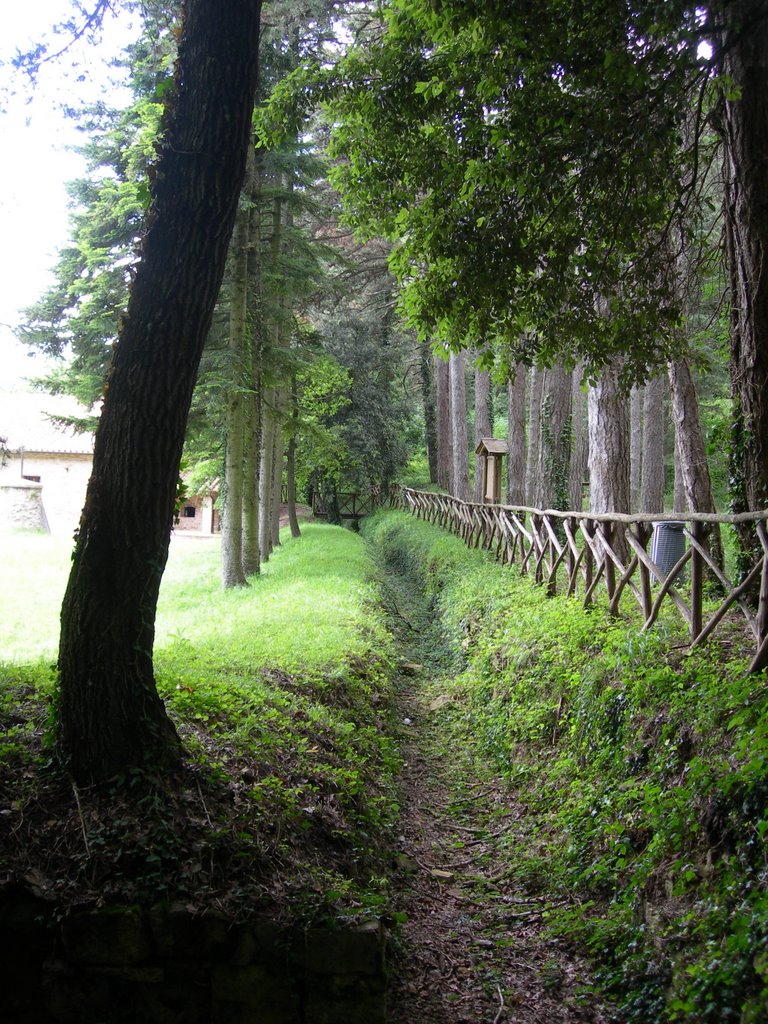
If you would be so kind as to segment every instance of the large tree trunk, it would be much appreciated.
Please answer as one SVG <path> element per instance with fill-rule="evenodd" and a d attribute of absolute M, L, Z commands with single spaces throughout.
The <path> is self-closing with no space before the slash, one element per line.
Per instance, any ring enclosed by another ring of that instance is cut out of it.
<path fill-rule="evenodd" d="M 260 0 L 187 0 L 176 73 L 177 95 L 162 141 L 141 257 L 111 365 L 95 445 L 93 466 L 62 609 L 59 660 L 58 737 L 60 754 L 76 781 L 85 784 L 105 779 L 135 766 L 166 770 L 180 763 L 180 741 L 156 691 L 152 661 L 157 598 L 167 557 L 185 429 L 197 369 L 221 283 L 245 169 L 255 91 Z"/>
<path fill-rule="evenodd" d="M 492 436 L 493 429 L 491 417 L 490 391 L 491 385 L 489 371 L 476 368 L 475 373 L 475 447 L 481 438 L 488 438 Z M 481 456 L 475 455 L 474 489 L 474 502 L 483 503 L 483 460 Z"/>
<path fill-rule="evenodd" d="M 525 487 L 526 453 L 526 368 L 521 364 L 517 364 L 515 378 L 508 383 L 508 447 L 506 500 L 509 505 L 524 505 L 526 500 Z"/>
<path fill-rule="evenodd" d="M 540 420 L 543 371 L 533 366 L 530 371 L 531 375 L 527 440 L 528 445 L 527 452 L 525 476 L 525 504 L 530 507 L 534 506 L 536 502 L 536 481 L 538 468 L 540 445 Z"/>
<path fill-rule="evenodd" d="M 570 477 L 569 507 L 574 510 L 581 511 L 583 503 L 584 489 L 584 483 L 588 475 L 588 436 L 587 425 L 585 421 L 585 397 L 582 387 L 582 382 L 584 370 L 583 364 L 579 364 L 574 369 L 572 376 L 572 425 L 573 444 Z"/>
<path fill-rule="evenodd" d="M 729 85 L 724 95 L 725 155 L 725 213 L 731 301 L 731 385 L 734 404 L 735 435 L 732 446 L 732 505 L 735 511 L 758 510 L 768 506 L 768 193 L 766 189 L 766 169 L 768 165 L 768 8 L 763 0 L 735 0 L 717 7 L 726 26 L 719 43 L 721 69 L 729 76 Z M 741 541 L 746 548 L 754 546 L 754 531 L 745 528 Z"/>
<path fill-rule="evenodd" d="M 452 458 L 451 449 L 450 396 L 450 373 L 448 360 L 436 355 L 434 359 L 436 388 L 437 414 L 438 485 L 442 490 L 449 491 L 450 487 Z"/>
<path fill-rule="evenodd" d="M 451 353 L 449 362 L 450 382 L 451 439 L 452 461 L 452 483 L 451 494 L 464 501 L 471 501 L 469 479 L 468 440 L 465 374 L 465 352 Z"/>
<path fill-rule="evenodd" d="M 588 389 L 590 499 L 590 511 L 596 514 L 614 512 L 627 513 L 629 505 L 629 421 L 627 395 L 620 390 L 618 379 L 619 369 L 618 360 L 605 365 L 595 385 Z"/>
<path fill-rule="evenodd" d="M 423 341 L 419 346 L 420 372 L 422 400 L 425 429 L 425 440 L 428 462 L 430 483 L 438 484 L 438 442 L 436 400 L 432 357 L 429 345 Z"/>
<path fill-rule="evenodd" d="M 665 480 L 664 446 L 665 424 L 664 406 L 665 392 L 665 378 L 661 375 L 657 375 L 646 382 L 644 397 L 642 443 L 642 475 L 640 491 L 640 511 L 644 513 L 664 512 Z"/>
<path fill-rule="evenodd" d="M 644 397 L 643 387 L 636 386 L 631 389 L 630 400 L 630 512 L 635 512 L 639 509 L 642 472 L 642 443 L 643 439 L 642 426 L 642 412 Z"/>
<path fill-rule="evenodd" d="M 542 509 L 552 508 L 565 509 L 569 503 L 570 464 L 572 445 L 572 373 L 561 365 L 556 365 L 543 371 L 540 416 L 539 464 L 535 492 L 535 505 Z"/>
<path fill-rule="evenodd" d="M 693 512 L 715 513 L 716 509 L 706 455 L 706 451 L 699 413 L 699 403 L 689 363 L 685 358 L 668 364 L 668 375 L 680 470 L 688 507 Z M 708 538 L 710 552 L 719 565 L 723 566 L 723 551 L 719 525 L 715 524 Z"/>

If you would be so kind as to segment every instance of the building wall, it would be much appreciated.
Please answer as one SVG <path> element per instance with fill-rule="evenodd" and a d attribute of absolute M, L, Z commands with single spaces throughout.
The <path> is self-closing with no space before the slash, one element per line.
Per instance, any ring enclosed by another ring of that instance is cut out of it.
<path fill-rule="evenodd" d="M 72 534 L 78 525 L 92 464 L 92 455 L 82 453 L 27 453 L 22 458 L 14 452 L 6 461 L 6 465 L 0 471 L 0 490 L 11 491 L 32 482 L 21 477 L 39 477 L 39 488 L 41 511 L 36 527 L 57 535 Z M 0 528 L 6 528 L 11 525 L 4 513 L 0 519 Z"/>
<path fill-rule="evenodd" d="M 0 474 L 0 528 L 11 529 L 33 529 L 40 530 L 44 528 L 44 522 L 42 508 L 42 486 L 36 483 L 17 479 L 10 483 L 4 483 L 4 476 Z"/>

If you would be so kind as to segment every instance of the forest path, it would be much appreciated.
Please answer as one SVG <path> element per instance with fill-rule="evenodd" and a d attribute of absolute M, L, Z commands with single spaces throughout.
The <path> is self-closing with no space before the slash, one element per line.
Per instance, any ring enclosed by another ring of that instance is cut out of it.
<path fill-rule="evenodd" d="M 398 696 L 404 766 L 401 778 L 401 818 L 395 910 L 407 916 L 399 933 L 391 966 L 388 1024 L 606 1024 L 619 1020 L 593 996 L 588 966 L 567 943 L 554 941 L 544 933 L 545 897 L 522 888 L 512 875 L 517 826 L 525 811 L 502 781 L 470 761 L 465 751 L 452 744 L 440 716 L 450 698 L 441 691 L 440 680 L 459 668 L 452 661 L 439 623 L 435 622 L 423 597 L 406 577 L 386 568 L 379 579 L 403 659 Z"/>

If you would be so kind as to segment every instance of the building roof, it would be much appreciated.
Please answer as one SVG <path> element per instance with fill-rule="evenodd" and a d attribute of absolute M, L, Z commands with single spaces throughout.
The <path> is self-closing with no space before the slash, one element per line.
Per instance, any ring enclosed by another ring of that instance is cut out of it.
<path fill-rule="evenodd" d="M 85 417 L 91 414 L 88 409 L 69 396 L 48 394 L 40 392 L 0 392 L 0 437 L 5 438 L 5 447 L 12 452 L 22 449 L 26 452 L 62 454 L 93 454 L 93 436 L 92 432 L 78 433 L 70 427 L 57 425 L 51 417 Z"/>
<path fill-rule="evenodd" d="M 478 443 L 476 449 L 476 454 L 483 455 L 495 454 L 498 455 L 506 455 L 508 451 L 508 445 L 506 440 L 491 438 L 481 438 Z"/>

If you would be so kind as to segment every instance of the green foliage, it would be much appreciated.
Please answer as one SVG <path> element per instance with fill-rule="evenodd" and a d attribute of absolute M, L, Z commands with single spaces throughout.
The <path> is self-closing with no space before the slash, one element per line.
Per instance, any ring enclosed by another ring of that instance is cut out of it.
<path fill-rule="evenodd" d="M 274 111 L 263 119 L 261 130 L 267 137 L 284 120 L 295 124 L 308 103 L 327 103 L 335 175 L 350 221 L 364 238 L 380 235 L 396 242 L 390 262 L 403 287 L 402 305 L 410 321 L 427 336 L 437 334 L 454 347 L 497 344 L 501 360 L 580 354 L 594 368 L 633 338 L 627 373 L 659 358 L 661 338 L 676 316 L 672 285 L 659 270 L 658 245 L 687 173 L 680 146 L 690 86 L 702 74 L 696 56 L 696 11 L 685 3 L 627 5 L 609 0 L 575 4 L 549 3 L 504 8 L 482 2 L 436 6 L 426 0 L 396 0 L 384 9 L 384 28 L 350 49 L 335 67 L 305 65 L 273 95 Z M 610 317 L 603 317 L 597 305 L 610 296 Z"/>
<path fill-rule="evenodd" d="M 443 716 L 455 739 L 502 771 L 528 811 L 511 845 L 509 870 L 534 889 L 548 891 L 557 907 L 548 915 L 553 932 L 584 943 L 595 958 L 602 984 L 621 1000 L 627 1023 L 764 1021 L 768 1007 L 765 947 L 768 936 L 767 853 L 768 759 L 768 695 L 764 678 L 747 675 L 746 662 L 731 653 L 738 634 L 691 654 L 681 655 L 684 639 L 674 622 L 663 622 L 648 634 L 638 634 L 634 623 L 610 618 L 604 608 L 582 609 L 576 600 L 546 597 L 545 591 L 427 524 L 398 513 L 385 516 L 377 524 L 376 541 L 397 550 L 400 565 L 422 581 L 467 667 L 456 679 Z"/>

